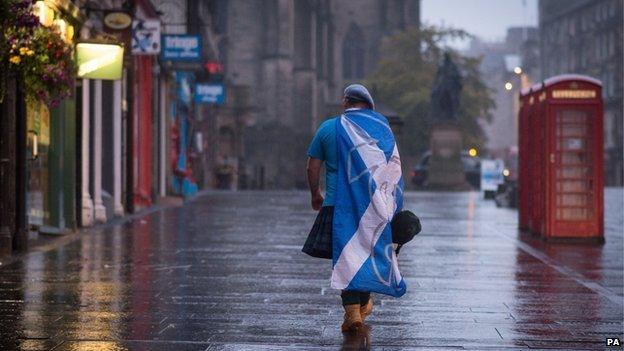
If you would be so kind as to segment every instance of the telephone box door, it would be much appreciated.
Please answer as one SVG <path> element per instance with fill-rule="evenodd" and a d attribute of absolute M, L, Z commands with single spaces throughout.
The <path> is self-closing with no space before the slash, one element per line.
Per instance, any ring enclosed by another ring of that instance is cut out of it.
<path fill-rule="evenodd" d="M 602 163 L 596 159 L 602 155 L 595 148 L 601 149 L 601 141 L 602 125 L 600 115 L 601 111 L 598 105 L 569 105 L 561 106 L 553 105 L 549 112 L 550 127 L 548 160 L 550 167 L 548 188 L 550 192 L 546 235 L 556 237 L 575 237 L 602 236 L 600 223 L 602 207 L 602 193 L 600 189 L 602 185 L 601 174 L 599 167 Z"/>

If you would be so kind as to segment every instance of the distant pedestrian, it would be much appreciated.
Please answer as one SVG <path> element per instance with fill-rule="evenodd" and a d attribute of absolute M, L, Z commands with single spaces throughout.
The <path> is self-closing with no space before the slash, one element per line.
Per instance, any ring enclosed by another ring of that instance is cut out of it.
<path fill-rule="evenodd" d="M 345 89 L 343 99 L 344 113 L 340 116 L 332 118 L 321 124 L 308 149 L 307 175 L 311 194 L 311 207 L 319 212 L 303 249 L 310 256 L 333 259 L 331 287 L 342 290 L 341 297 L 345 312 L 342 332 L 356 331 L 362 328 L 365 319 L 373 310 L 373 300 L 369 293 L 374 292 L 399 297 L 405 293 L 406 287 L 398 269 L 396 255 L 393 248 L 390 222 L 395 214 L 402 208 L 402 197 L 403 185 L 400 160 L 394 137 L 387 119 L 376 111 L 373 99 L 365 87 L 355 83 Z M 324 162 L 326 171 L 326 190 L 323 198 L 319 184 L 321 167 Z"/>

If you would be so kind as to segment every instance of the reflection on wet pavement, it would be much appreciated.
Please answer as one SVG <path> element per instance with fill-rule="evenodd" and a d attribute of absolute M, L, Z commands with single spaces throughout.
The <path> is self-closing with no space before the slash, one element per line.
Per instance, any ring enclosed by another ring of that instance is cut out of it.
<path fill-rule="evenodd" d="M 166 209 L 117 225 L 82 233 L 77 241 L 43 252 L 34 252 L 0 270 L 0 350 L 171 350 L 382 349 L 436 348 L 495 349 L 521 348 L 604 349 L 605 337 L 623 337 L 623 276 L 622 189 L 606 190 L 606 246 L 550 245 L 517 232 L 517 211 L 499 208 L 476 193 L 407 193 L 405 206 L 415 211 L 423 221 L 423 233 L 401 250 L 400 264 L 409 292 L 401 299 L 378 297 L 374 313 L 366 320 L 371 329 L 359 336 L 343 336 L 339 329 L 343 317 L 337 291 L 329 289 L 330 262 L 305 256 L 300 250 L 314 218 L 305 192 L 267 192 L 212 193 L 178 208 Z"/>

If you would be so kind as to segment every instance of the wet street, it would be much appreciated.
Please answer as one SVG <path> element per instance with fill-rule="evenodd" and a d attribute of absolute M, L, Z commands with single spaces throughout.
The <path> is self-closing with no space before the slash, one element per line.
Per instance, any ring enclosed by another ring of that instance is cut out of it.
<path fill-rule="evenodd" d="M 0 350 L 271 350 L 400 349 L 605 349 L 605 337 L 623 337 L 623 189 L 606 189 L 606 242 L 605 246 L 547 245 L 531 237 L 518 237 L 516 210 L 496 208 L 494 202 L 482 200 L 479 193 L 407 193 L 405 206 L 421 216 L 424 231 L 400 251 L 399 263 L 409 291 L 401 300 L 375 295 L 376 306 L 366 333 L 345 337 L 339 330 L 343 314 L 338 293 L 329 289 L 330 261 L 306 257 L 300 250 L 316 214 L 309 208 L 307 192 L 213 192 L 180 206 L 166 208 L 97 229 L 88 230 L 29 254 L 0 268 Z"/>

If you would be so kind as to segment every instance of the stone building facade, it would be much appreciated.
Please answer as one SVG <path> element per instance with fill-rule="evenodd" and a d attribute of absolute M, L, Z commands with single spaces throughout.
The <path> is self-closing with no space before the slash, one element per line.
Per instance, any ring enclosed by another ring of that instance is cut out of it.
<path fill-rule="evenodd" d="M 224 64 L 224 81 L 227 87 L 227 102 L 224 106 L 200 108 L 198 114 L 203 115 L 206 147 L 205 180 L 214 186 L 219 169 L 231 172 L 229 188 L 289 188 L 305 186 L 305 158 L 306 148 L 320 122 L 328 116 L 338 112 L 342 91 L 347 84 L 360 81 L 374 69 L 378 60 L 382 36 L 419 24 L 420 0 L 366 0 L 348 1 L 326 0 L 218 0 L 205 1 L 188 0 L 185 5 L 189 20 L 188 29 L 202 34 L 204 43 L 204 59 Z M 172 1 L 154 0 L 163 11 L 172 6 Z M 164 25 L 175 28 L 175 22 Z"/>
<path fill-rule="evenodd" d="M 623 48 L 624 2 L 620 0 L 539 0 L 539 17 L 542 78 L 565 73 L 576 73 L 588 75 L 601 80 L 603 84 L 604 114 L 605 178 L 608 185 L 623 185 L 623 179 L 623 103 Z"/>

